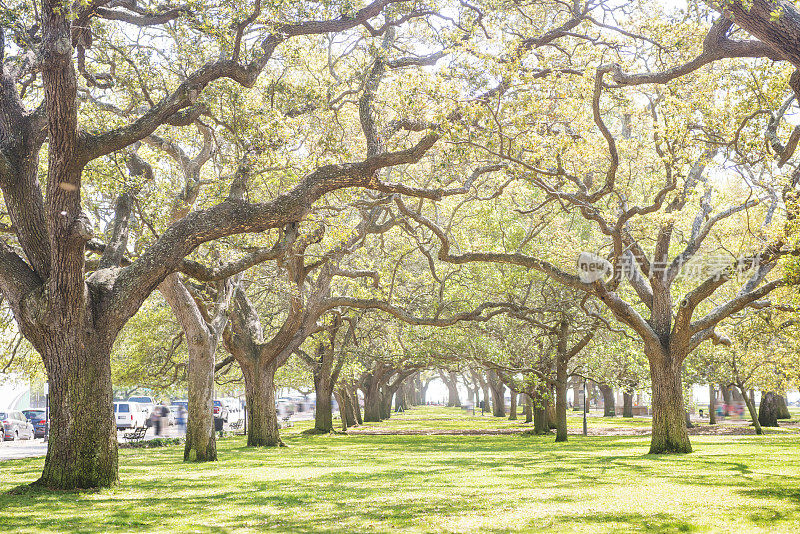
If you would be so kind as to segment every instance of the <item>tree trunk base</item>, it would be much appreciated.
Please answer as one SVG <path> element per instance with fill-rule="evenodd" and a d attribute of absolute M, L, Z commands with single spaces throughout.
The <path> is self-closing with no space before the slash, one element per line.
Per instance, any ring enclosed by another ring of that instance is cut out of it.
<path fill-rule="evenodd" d="M 653 415 L 650 454 L 683 454 L 693 452 L 686 427 L 687 414 L 684 405 L 681 377 L 681 367 L 673 362 L 669 362 L 665 365 L 651 360 L 652 396 Z"/>

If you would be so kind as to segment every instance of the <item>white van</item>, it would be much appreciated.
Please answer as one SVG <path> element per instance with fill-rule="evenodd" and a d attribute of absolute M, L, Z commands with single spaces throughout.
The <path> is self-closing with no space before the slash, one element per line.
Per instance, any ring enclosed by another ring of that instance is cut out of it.
<path fill-rule="evenodd" d="M 143 406 L 138 403 L 124 401 L 126 402 L 114 402 L 114 410 L 116 426 L 118 430 L 125 429 L 132 429 L 145 427 L 149 416 L 149 411 L 146 406 Z"/>

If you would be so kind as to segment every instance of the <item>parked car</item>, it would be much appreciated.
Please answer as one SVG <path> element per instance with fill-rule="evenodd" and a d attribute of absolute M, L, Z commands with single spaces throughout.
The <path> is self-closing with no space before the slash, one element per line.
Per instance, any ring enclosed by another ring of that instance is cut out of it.
<path fill-rule="evenodd" d="M 127 402 L 134 402 L 144 407 L 148 410 L 147 416 L 149 417 L 156 405 L 156 404 L 153 398 L 149 396 L 137 396 L 133 397 L 129 397 Z"/>
<path fill-rule="evenodd" d="M 34 435 L 34 427 L 20 411 L 10 410 L 0 412 L 0 424 L 3 430 L 3 440 L 33 439 Z"/>
<path fill-rule="evenodd" d="M 47 428 L 46 411 L 39 409 L 31 409 L 27 410 L 23 410 L 22 413 L 34 427 L 34 437 L 39 438 L 45 437 Z"/>
<path fill-rule="evenodd" d="M 117 429 L 128 429 L 146 427 L 149 417 L 149 411 L 147 407 L 134 402 L 114 402 L 114 408 L 115 418 Z"/>
<path fill-rule="evenodd" d="M 213 414 L 215 419 L 219 419 L 227 423 L 229 414 L 228 407 L 220 400 L 218 399 L 213 401 Z"/>

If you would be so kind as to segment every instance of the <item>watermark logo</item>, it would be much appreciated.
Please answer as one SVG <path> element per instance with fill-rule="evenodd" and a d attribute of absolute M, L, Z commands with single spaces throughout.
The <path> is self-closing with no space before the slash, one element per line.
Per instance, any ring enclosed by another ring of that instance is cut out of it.
<path fill-rule="evenodd" d="M 592 283 L 610 276 L 613 272 L 613 267 L 611 263 L 598 255 L 588 252 L 581 252 L 578 257 L 576 264 L 580 280 L 585 283 Z"/>
<path fill-rule="evenodd" d="M 729 254 L 719 253 L 712 253 L 704 255 L 695 255 L 688 260 L 682 255 L 669 262 L 659 262 L 648 260 L 650 278 L 655 278 L 696 281 L 710 279 L 719 280 L 723 277 L 740 281 L 747 278 L 759 265 L 759 255 L 736 258 Z M 613 264 L 598 254 L 584 251 L 580 253 L 576 262 L 577 272 L 581 282 L 592 283 L 615 275 L 619 278 L 635 280 L 645 277 L 638 262 L 630 252 L 623 255 Z"/>

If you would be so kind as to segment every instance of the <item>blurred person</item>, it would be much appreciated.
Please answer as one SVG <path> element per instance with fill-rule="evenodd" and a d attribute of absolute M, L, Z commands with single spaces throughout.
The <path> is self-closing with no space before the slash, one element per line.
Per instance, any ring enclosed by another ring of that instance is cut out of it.
<path fill-rule="evenodd" d="M 178 405 L 176 417 L 176 424 L 178 428 L 180 434 L 185 434 L 186 428 L 186 416 L 187 416 L 185 407 L 181 404 L 182 405 Z"/>
<path fill-rule="evenodd" d="M 156 407 L 152 412 L 150 417 L 151 425 L 153 426 L 155 435 L 160 437 L 161 433 L 161 428 L 162 416 L 160 407 Z"/>

